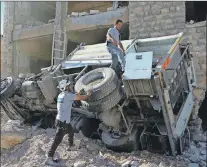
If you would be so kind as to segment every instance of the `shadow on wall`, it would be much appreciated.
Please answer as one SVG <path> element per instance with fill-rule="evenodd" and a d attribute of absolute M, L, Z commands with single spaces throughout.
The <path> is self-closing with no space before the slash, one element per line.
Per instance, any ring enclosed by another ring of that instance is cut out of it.
<path fill-rule="evenodd" d="M 202 103 L 199 109 L 198 114 L 199 116 L 202 120 L 202 127 L 204 131 L 207 131 L 207 90 L 205 93 L 205 98 Z"/>
<path fill-rule="evenodd" d="M 30 68 L 31 72 L 36 74 L 40 73 L 40 69 L 45 67 L 49 67 L 51 65 L 51 61 L 49 60 L 40 60 L 31 58 L 30 61 Z"/>

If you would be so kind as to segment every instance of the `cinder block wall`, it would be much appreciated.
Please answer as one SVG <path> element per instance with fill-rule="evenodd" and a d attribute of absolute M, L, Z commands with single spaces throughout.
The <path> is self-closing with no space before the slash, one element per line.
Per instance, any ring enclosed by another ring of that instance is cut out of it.
<path fill-rule="evenodd" d="M 184 28 L 185 24 L 185 2 L 149 2 L 151 1 L 145 2 L 140 2 L 130 1 L 129 4 L 129 14 L 130 34 L 130 38 L 138 37 L 139 38 L 153 37 L 166 35 L 175 34 L 179 32 Z"/>
<path fill-rule="evenodd" d="M 141 2 L 129 1 L 129 23 L 130 39 L 138 37 L 138 38 L 159 37 L 157 36 L 170 35 L 175 34 L 180 32 L 184 32 L 183 42 L 191 42 L 192 44 L 191 50 L 193 55 L 194 55 L 197 81 L 199 87 L 206 87 L 206 21 L 198 23 L 191 25 L 185 25 L 185 2 L 149 2 L 151 1 L 145 2 Z"/>

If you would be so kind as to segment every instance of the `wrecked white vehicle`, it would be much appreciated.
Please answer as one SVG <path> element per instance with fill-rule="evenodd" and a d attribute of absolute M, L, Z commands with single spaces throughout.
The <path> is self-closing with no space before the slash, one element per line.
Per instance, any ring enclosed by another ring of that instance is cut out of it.
<path fill-rule="evenodd" d="M 196 85 L 195 74 L 193 65 L 192 56 L 189 51 L 189 45 L 180 45 L 182 33 L 175 35 L 155 38 L 139 39 L 124 41 L 124 45 L 129 45 L 126 51 L 126 64 L 125 71 L 121 80 L 111 68 L 109 68 L 111 61 L 110 55 L 107 51 L 105 44 L 101 44 L 78 47 L 61 65 L 44 69 L 40 74 L 25 78 L 26 77 L 22 76 L 16 79 L 8 77 L 1 81 L 1 104 L 3 109 L 11 119 L 15 119 L 30 120 L 35 117 L 48 118 L 43 120 L 52 125 L 56 114 L 56 101 L 59 91 L 57 87 L 61 80 L 67 79 L 74 83 L 75 91 L 91 89 L 92 93 L 90 99 L 86 102 L 74 102 L 73 107 L 72 124 L 76 132 L 81 131 L 86 137 L 99 136 L 108 148 L 117 151 L 130 151 L 147 149 L 153 151 L 160 151 L 174 155 L 182 152 L 186 144 L 190 142 L 188 126 L 189 121 L 193 108 L 193 99 L 192 90 Z M 52 119 L 49 118 L 53 115 Z"/>

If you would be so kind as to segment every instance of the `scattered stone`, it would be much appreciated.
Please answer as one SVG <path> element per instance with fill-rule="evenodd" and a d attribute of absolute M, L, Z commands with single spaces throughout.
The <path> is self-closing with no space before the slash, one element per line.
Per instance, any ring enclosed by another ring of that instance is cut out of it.
<path fill-rule="evenodd" d="M 165 164 L 162 162 L 161 161 L 158 167 L 165 167 Z"/>
<path fill-rule="evenodd" d="M 77 140 L 77 139 L 74 141 L 75 147 L 79 149 L 80 148 L 81 140 Z"/>
<path fill-rule="evenodd" d="M 206 161 L 207 160 L 207 156 L 205 155 L 200 155 L 199 158 L 204 161 Z"/>
<path fill-rule="evenodd" d="M 55 21 L 55 19 L 51 19 L 47 22 L 50 23 L 56 22 Z"/>
<path fill-rule="evenodd" d="M 113 7 L 109 7 L 108 9 L 107 7 L 107 11 L 113 11 Z"/>
<path fill-rule="evenodd" d="M 183 155 L 184 157 L 188 158 L 192 155 L 190 153 L 186 152 L 184 152 Z"/>
<path fill-rule="evenodd" d="M 193 24 L 194 24 L 194 21 L 192 20 L 188 23 Z"/>
<path fill-rule="evenodd" d="M 138 167 L 139 165 L 140 164 L 136 161 L 132 161 L 131 163 L 131 167 Z"/>
<path fill-rule="evenodd" d="M 192 135 L 192 140 L 194 141 L 201 142 L 205 142 L 206 141 L 206 137 L 202 134 L 199 133 L 199 134 Z"/>
<path fill-rule="evenodd" d="M 206 167 L 207 165 L 207 163 L 204 161 L 200 161 L 199 163 L 201 167 Z"/>
<path fill-rule="evenodd" d="M 102 147 L 94 143 L 89 143 L 87 146 L 87 147 L 90 151 L 101 150 L 102 148 Z"/>
<path fill-rule="evenodd" d="M 26 77 L 26 75 L 22 73 L 21 73 L 17 76 L 21 79 L 25 79 Z"/>
<path fill-rule="evenodd" d="M 127 162 L 123 163 L 121 167 L 130 167 L 130 165 L 131 161 L 125 161 Z"/>
<path fill-rule="evenodd" d="M 85 167 L 86 165 L 86 161 L 78 161 L 76 162 L 75 162 L 73 166 L 76 167 Z"/>
<path fill-rule="evenodd" d="M 81 12 L 80 11 L 79 16 L 85 16 L 89 14 L 86 12 Z"/>
<path fill-rule="evenodd" d="M 121 167 L 138 167 L 139 165 L 140 164 L 136 161 L 132 161 L 134 160 L 131 161 L 131 160 L 128 161 L 127 161 L 121 165 L 123 166 Z"/>
<path fill-rule="evenodd" d="M 101 13 L 100 12 L 99 10 L 90 10 L 90 15 L 97 14 Z"/>
<path fill-rule="evenodd" d="M 73 12 L 72 11 L 71 16 L 76 17 L 80 16 L 79 15 L 79 13 L 77 12 Z"/>
<path fill-rule="evenodd" d="M 199 157 L 197 155 L 193 155 L 189 158 L 191 162 L 198 162 L 199 161 Z"/>
<path fill-rule="evenodd" d="M 152 163 L 146 163 L 148 164 L 144 163 L 140 166 L 138 167 L 158 167 L 156 164 Z"/>
<path fill-rule="evenodd" d="M 35 74 L 33 73 L 27 73 L 26 76 L 28 78 L 35 76 Z"/>
<path fill-rule="evenodd" d="M 187 166 L 190 167 L 198 167 L 200 166 L 196 163 L 191 163 Z"/>
<path fill-rule="evenodd" d="M 207 150 L 206 152 L 206 150 L 202 150 L 201 153 L 201 155 L 206 155 Z"/>
<path fill-rule="evenodd" d="M 199 146 L 204 149 L 206 149 L 206 145 L 207 147 L 206 142 L 199 142 Z"/>
<path fill-rule="evenodd" d="M 190 147 L 189 152 L 193 154 L 198 154 L 196 155 L 200 154 L 198 152 L 198 148 L 194 145 L 190 145 Z"/>

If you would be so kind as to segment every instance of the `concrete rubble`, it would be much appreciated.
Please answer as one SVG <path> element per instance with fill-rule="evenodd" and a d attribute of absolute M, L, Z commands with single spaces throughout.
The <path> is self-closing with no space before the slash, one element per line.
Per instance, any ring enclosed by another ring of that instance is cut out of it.
<path fill-rule="evenodd" d="M 192 141 L 189 148 L 185 150 L 183 155 L 174 157 L 169 156 L 165 155 L 157 154 L 146 151 L 138 151 L 130 153 L 118 153 L 107 149 L 100 140 L 94 140 L 86 138 L 80 133 L 75 135 L 75 148 L 70 151 L 66 151 L 67 145 L 67 136 L 65 136 L 62 142 L 58 148 L 55 157 L 62 158 L 60 163 L 64 166 L 83 167 L 107 167 L 105 166 L 114 167 L 206 167 L 206 152 L 207 146 L 206 142 L 196 142 Z M 37 128 L 37 126 L 29 127 L 23 124 L 19 121 L 13 121 L 9 120 L 2 125 L 1 132 L 9 132 L 15 134 L 19 134 L 20 137 L 23 137 L 21 141 L 14 143 L 8 147 L 1 147 L 1 163 L 2 167 L 18 167 L 39 166 L 43 166 L 44 162 L 46 158 L 46 154 L 53 140 L 55 133 L 55 129 L 50 128 L 46 129 Z M 11 144 L 13 142 L 10 140 Z"/>
<path fill-rule="evenodd" d="M 100 12 L 99 10 L 90 10 L 90 15 L 97 14 L 101 13 Z"/>
<path fill-rule="evenodd" d="M 86 12 L 81 12 L 80 11 L 79 16 L 83 16 L 90 15 Z"/>
<path fill-rule="evenodd" d="M 72 12 L 71 15 L 67 15 L 67 17 L 73 17 L 86 16 L 90 14 L 91 15 L 99 14 L 101 12 L 98 10 L 90 10 L 89 14 L 88 12 Z M 108 10 L 107 8 L 107 11 L 112 11 L 110 9 Z"/>
<path fill-rule="evenodd" d="M 109 7 L 108 9 L 107 7 L 107 11 L 112 11 L 113 9 L 113 7 Z"/>
<path fill-rule="evenodd" d="M 78 17 L 79 15 L 79 13 L 77 12 L 72 12 L 71 15 L 73 17 Z"/>

